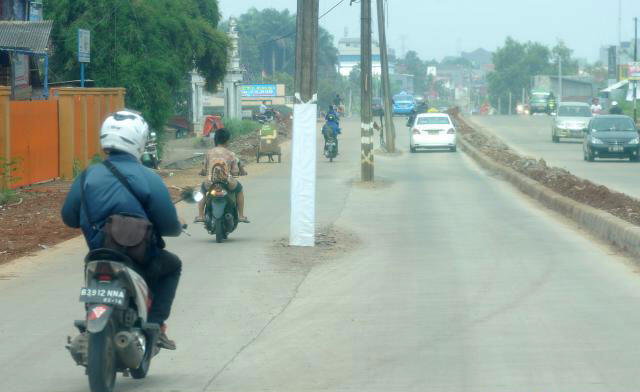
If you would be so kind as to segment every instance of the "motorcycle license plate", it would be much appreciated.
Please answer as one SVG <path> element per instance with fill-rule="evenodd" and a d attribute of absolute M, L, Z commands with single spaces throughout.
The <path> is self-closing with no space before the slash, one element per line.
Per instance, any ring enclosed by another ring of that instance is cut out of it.
<path fill-rule="evenodd" d="M 93 303 L 107 304 L 120 305 L 124 305 L 126 296 L 126 290 L 121 288 L 82 288 L 80 295 L 80 302 Z"/>
<path fill-rule="evenodd" d="M 610 146 L 608 149 L 609 152 L 620 152 L 624 150 L 623 146 Z"/>

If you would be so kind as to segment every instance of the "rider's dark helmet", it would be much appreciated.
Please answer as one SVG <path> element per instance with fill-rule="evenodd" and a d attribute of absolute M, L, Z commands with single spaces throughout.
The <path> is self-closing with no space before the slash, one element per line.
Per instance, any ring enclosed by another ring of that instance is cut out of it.
<path fill-rule="evenodd" d="M 216 147 L 217 146 L 224 144 L 228 142 L 231 136 L 230 132 L 226 129 L 225 128 L 221 128 L 215 131 L 214 139 L 214 143 Z"/>

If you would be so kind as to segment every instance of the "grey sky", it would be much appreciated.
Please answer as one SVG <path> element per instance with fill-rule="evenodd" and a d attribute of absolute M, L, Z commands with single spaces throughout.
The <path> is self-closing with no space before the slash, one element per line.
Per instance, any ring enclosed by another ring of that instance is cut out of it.
<path fill-rule="evenodd" d="M 505 0 L 389 0 L 389 43 L 400 55 L 402 38 L 405 37 L 405 50 L 416 50 L 423 59 L 440 58 L 449 55 L 455 55 L 459 50 L 470 51 L 480 47 L 491 50 L 503 44 L 506 36 L 510 35 L 520 41 L 533 40 L 552 46 L 560 38 L 574 51 L 574 55 L 593 61 L 597 59 L 600 45 L 616 44 L 618 37 L 618 0 L 539 0 L 533 1 Z M 349 7 L 349 0 L 345 0 L 335 10 L 321 20 L 321 24 L 337 38 L 342 37 L 346 26 L 350 36 L 359 36 L 359 3 Z M 295 13 L 297 0 L 218 0 L 224 18 L 241 14 L 251 7 L 264 8 L 289 9 Z M 622 0 L 622 40 L 631 40 L 633 33 L 633 16 L 640 16 L 640 0 Z M 340 0 L 320 0 L 320 11 L 321 15 Z M 375 0 L 373 10 L 375 16 Z M 374 18 L 374 32 L 376 23 Z"/>

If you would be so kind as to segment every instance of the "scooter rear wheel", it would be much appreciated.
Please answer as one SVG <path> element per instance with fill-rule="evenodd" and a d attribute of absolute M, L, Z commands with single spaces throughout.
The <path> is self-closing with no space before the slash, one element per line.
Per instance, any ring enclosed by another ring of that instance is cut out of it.
<path fill-rule="evenodd" d="M 115 386 L 116 374 L 116 353 L 114 345 L 114 335 L 112 322 L 110 320 L 101 332 L 89 334 L 88 348 L 87 371 L 91 392 L 112 392 Z"/>

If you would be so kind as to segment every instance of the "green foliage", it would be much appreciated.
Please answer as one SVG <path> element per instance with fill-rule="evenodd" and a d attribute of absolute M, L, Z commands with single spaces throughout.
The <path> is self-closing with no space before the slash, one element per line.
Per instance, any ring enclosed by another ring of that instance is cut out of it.
<path fill-rule="evenodd" d="M 89 165 L 92 165 L 100 163 L 103 161 L 102 156 L 99 154 L 94 154 L 91 159 Z"/>
<path fill-rule="evenodd" d="M 1 190 L 0 188 L 0 205 L 11 203 L 17 200 L 18 198 L 16 191 L 7 188 L 7 189 L 2 188 Z"/>
<path fill-rule="evenodd" d="M 13 173 L 17 172 L 20 159 L 19 158 L 15 158 L 8 160 L 4 157 L 0 157 L 0 189 L 7 189 L 8 185 L 19 181 L 20 177 L 15 177 Z"/>
<path fill-rule="evenodd" d="M 550 62 L 551 51 L 545 46 L 534 42 L 520 43 L 509 37 L 505 40 L 505 45 L 497 50 L 493 55 L 493 59 L 495 70 L 488 75 L 489 93 L 491 103 L 494 107 L 498 107 L 498 101 L 501 97 L 503 110 L 508 112 L 508 96 L 510 91 L 516 97 L 520 96 L 523 88 L 530 91 L 532 76 L 540 74 L 547 74 L 551 71 Z M 513 105 L 516 103 L 514 98 Z"/>
<path fill-rule="evenodd" d="M 14 159 L 8 160 L 4 157 L 0 157 L 0 205 L 1 205 L 15 201 L 17 198 L 16 192 L 8 187 L 12 184 L 20 180 L 20 178 L 13 175 L 18 169 L 19 159 Z"/>
<path fill-rule="evenodd" d="M 83 169 L 81 163 L 79 159 L 75 159 L 73 160 L 72 169 L 72 174 L 74 179 L 76 178 L 82 173 Z"/>
<path fill-rule="evenodd" d="M 562 62 L 562 73 L 565 75 L 574 75 L 578 74 L 579 69 L 579 65 L 577 60 L 571 58 L 573 50 L 569 49 L 562 40 L 559 40 L 555 47 L 551 48 L 551 59 L 553 62 L 550 72 L 554 74 L 558 74 L 559 69 L 558 58 L 561 58 Z"/>
<path fill-rule="evenodd" d="M 232 138 L 254 132 L 260 128 L 260 124 L 254 121 L 248 120 L 226 119 L 224 121 L 224 127 L 232 134 Z"/>
<path fill-rule="evenodd" d="M 294 95 L 294 82 L 296 31 L 296 17 L 287 10 L 280 11 L 270 8 L 259 10 L 252 8 L 238 18 L 238 27 L 241 65 L 247 70 L 247 79 L 253 82 L 282 83 L 286 85 L 286 95 Z M 341 89 L 344 79 L 337 73 L 338 51 L 333 42 L 333 36 L 320 26 L 318 41 L 318 102 L 321 108 L 329 105 L 337 92 L 344 96 L 345 91 Z M 225 21 L 224 28 L 229 24 Z"/>
<path fill-rule="evenodd" d="M 272 81 L 273 76 L 284 73 L 293 75 L 295 67 L 296 21 L 296 16 L 286 9 L 281 11 L 271 8 L 260 10 L 251 7 L 247 12 L 243 14 L 237 19 L 240 51 L 240 60 L 242 65 L 247 71 L 249 81 Z M 336 74 L 336 68 L 338 52 L 333 43 L 333 36 L 320 26 L 318 41 L 318 73 L 320 79 Z M 223 28 L 227 30 L 228 22 L 225 22 Z M 264 80 L 269 76 L 270 80 Z"/>
<path fill-rule="evenodd" d="M 427 88 L 426 82 L 427 78 L 426 75 L 427 67 L 425 63 L 423 62 L 415 51 L 408 51 L 403 59 L 399 60 L 396 66 L 402 73 L 414 75 L 414 93 L 416 94 L 423 95 Z M 400 92 L 398 91 L 391 90 L 395 93 Z"/>
<path fill-rule="evenodd" d="M 508 112 L 508 97 L 510 92 L 516 97 L 521 96 L 523 88 L 530 92 L 534 75 L 558 75 L 558 59 L 562 58 L 562 75 L 576 75 L 579 70 L 578 62 L 571 57 L 573 51 L 566 46 L 563 41 L 559 41 L 551 50 L 547 46 L 534 42 L 521 43 L 508 36 L 503 47 L 499 48 L 494 54 L 493 59 L 495 70 L 488 75 L 490 102 L 496 108 L 500 97 L 501 98 L 503 111 Z M 514 106 L 517 100 L 512 100 Z"/>
<path fill-rule="evenodd" d="M 261 124 L 257 122 L 249 120 L 224 119 L 224 128 L 228 130 L 231 134 L 231 140 L 236 137 L 244 135 L 255 132 L 260 128 Z M 194 139 L 194 148 L 210 148 L 214 146 L 214 141 L 213 134 L 209 137 L 198 137 Z"/>
<path fill-rule="evenodd" d="M 188 84 L 188 73 L 195 65 L 206 79 L 208 88 L 212 91 L 223 78 L 226 67 L 228 42 L 225 34 L 217 30 L 217 24 L 220 19 L 217 0 L 44 0 L 44 18 L 54 20 L 52 39 L 54 50 L 51 66 L 54 81 L 78 79 L 79 65 L 77 61 L 77 28 L 91 29 L 91 62 L 87 68 L 87 77 L 94 80 L 97 87 L 123 87 L 127 88 L 126 105 L 141 111 L 153 129 L 162 130 L 167 119 L 175 111 L 184 111 L 185 94 Z"/>

